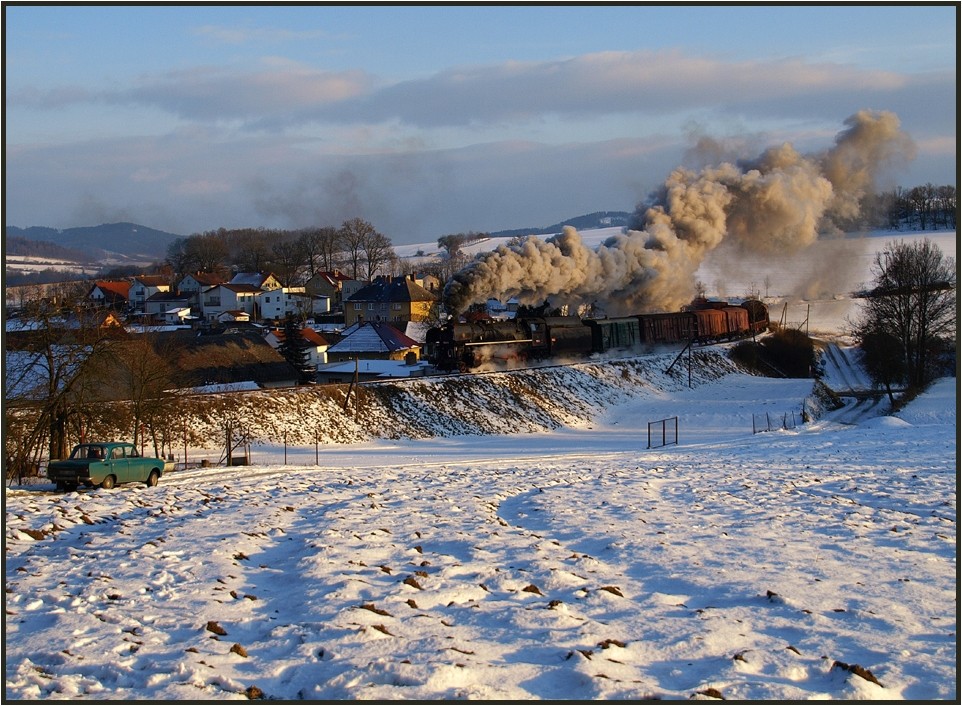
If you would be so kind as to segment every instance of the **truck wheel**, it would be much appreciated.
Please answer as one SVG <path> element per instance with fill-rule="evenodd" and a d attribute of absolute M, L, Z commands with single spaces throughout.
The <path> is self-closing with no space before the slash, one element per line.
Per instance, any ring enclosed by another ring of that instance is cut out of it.
<path fill-rule="evenodd" d="M 101 482 L 101 488 L 108 490 L 115 488 L 116 479 L 113 475 L 109 475 Z"/>
<path fill-rule="evenodd" d="M 152 470 L 149 475 L 146 481 L 146 485 L 149 487 L 153 487 L 157 485 L 159 481 L 159 474 L 157 470 Z"/>

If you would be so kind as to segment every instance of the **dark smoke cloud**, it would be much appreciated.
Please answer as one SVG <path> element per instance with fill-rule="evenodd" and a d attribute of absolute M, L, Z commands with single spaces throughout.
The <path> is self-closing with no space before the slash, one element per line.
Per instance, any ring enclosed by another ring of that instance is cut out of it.
<path fill-rule="evenodd" d="M 516 297 L 524 304 L 596 304 L 610 315 L 676 310 L 694 297 L 695 274 L 706 255 L 724 242 L 732 248 L 781 258 L 809 247 L 834 218 L 857 215 L 859 199 L 872 188 L 878 170 L 893 160 L 914 157 L 914 147 L 893 113 L 862 111 L 845 120 L 846 129 L 839 133 L 834 147 L 821 155 L 803 156 L 788 143 L 768 149 L 754 160 L 738 163 L 726 162 L 697 171 L 681 168 L 674 170 L 643 212 L 640 227 L 604 241 L 596 250 L 585 246 L 576 230 L 567 226 L 560 235 L 544 240 L 531 236 L 515 247 L 501 246 L 468 265 L 449 282 L 444 293 L 446 308 L 456 315 L 474 303 Z"/>

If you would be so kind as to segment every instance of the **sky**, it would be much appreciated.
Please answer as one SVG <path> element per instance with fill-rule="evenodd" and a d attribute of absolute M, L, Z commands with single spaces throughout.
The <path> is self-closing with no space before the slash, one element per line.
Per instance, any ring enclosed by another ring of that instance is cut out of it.
<path fill-rule="evenodd" d="M 863 109 L 894 112 L 917 147 L 914 161 L 889 166 L 879 187 L 957 184 L 958 79 L 956 70 L 958 5 L 748 6 L 461 6 L 35 5 L 4 5 L 5 225 L 63 228 L 127 221 L 183 235 L 219 228 L 336 226 L 353 217 L 366 219 L 396 244 L 430 242 L 447 233 L 545 226 L 595 210 L 632 210 L 678 166 L 694 167 L 693 148 L 701 137 L 712 137 L 730 157 L 755 157 L 763 148 L 788 142 L 806 154 L 830 149 L 848 117 Z"/>

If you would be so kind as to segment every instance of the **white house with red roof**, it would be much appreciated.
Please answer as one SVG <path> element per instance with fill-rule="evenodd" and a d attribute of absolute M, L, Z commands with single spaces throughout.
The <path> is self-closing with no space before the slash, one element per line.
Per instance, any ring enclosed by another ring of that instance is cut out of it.
<path fill-rule="evenodd" d="M 113 308 L 119 310 L 123 310 L 127 308 L 129 304 L 129 294 L 131 283 L 125 280 L 99 280 L 94 282 L 88 294 L 88 298 L 93 301 L 96 305 Z"/>

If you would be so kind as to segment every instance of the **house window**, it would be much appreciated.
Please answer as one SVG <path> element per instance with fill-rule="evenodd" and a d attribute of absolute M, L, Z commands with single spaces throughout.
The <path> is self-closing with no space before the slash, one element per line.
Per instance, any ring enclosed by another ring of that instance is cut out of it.
<path fill-rule="evenodd" d="M 402 305 L 399 303 L 394 303 L 392 307 L 395 311 L 398 311 L 402 309 Z"/>
<path fill-rule="evenodd" d="M 374 302 L 370 302 L 368 305 L 368 310 L 371 311 L 375 310 L 375 304 Z"/>
<path fill-rule="evenodd" d="M 354 306 L 354 310 L 357 311 L 361 311 L 362 309 L 363 308 L 361 303 L 355 303 Z"/>

